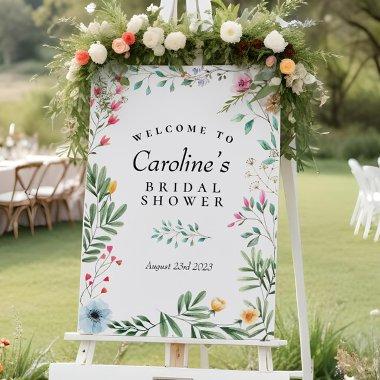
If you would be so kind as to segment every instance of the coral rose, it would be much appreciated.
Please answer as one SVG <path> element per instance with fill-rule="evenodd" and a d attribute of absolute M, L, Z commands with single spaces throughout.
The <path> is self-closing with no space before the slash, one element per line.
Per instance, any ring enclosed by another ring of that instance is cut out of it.
<path fill-rule="evenodd" d="M 89 62 L 90 58 L 90 56 L 88 52 L 84 50 L 78 50 L 75 54 L 75 60 L 77 64 L 81 66 L 85 65 Z"/>
<path fill-rule="evenodd" d="M 219 312 L 226 308 L 226 302 L 224 299 L 218 298 L 214 298 L 211 302 L 211 310 L 215 312 Z"/>
<path fill-rule="evenodd" d="M 117 38 L 113 40 L 112 45 L 112 49 L 116 52 L 114 53 L 120 54 L 124 53 L 129 50 L 129 46 L 126 43 L 122 38 Z"/>
<path fill-rule="evenodd" d="M 136 39 L 135 36 L 135 34 L 131 32 L 124 32 L 121 37 L 125 42 L 127 44 L 130 46 L 134 44 Z"/>
<path fill-rule="evenodd" d="M 280 69 L 281 73 L 288 75 L 293 74 L 295 70 L 296 66 L 294 61 L 291 59 L 282 59 L 280 63 Z"/>
<path fill-rule="evenodd" d="M 277 58 L 273 55 L 266 57 L 266 62 L 265 62 L 267 67 L 271 68 L 272 67 L 277 63 Z"/>
<path fill-rule="evenodd" d="M 253 308 L 249 308 L 251 309 L 247 309 L 242 312 L 241 317 L 242 320 L 245 324 L 250 325 L 252 324 L 259 318 L 260 314 L 258 310 Z"/>
<path fill-rule="evenodd" d="M 6 338 L 1 338 L 0 341 L 0 347 L 6 347 L 10 345 L 10 341 Z"/>

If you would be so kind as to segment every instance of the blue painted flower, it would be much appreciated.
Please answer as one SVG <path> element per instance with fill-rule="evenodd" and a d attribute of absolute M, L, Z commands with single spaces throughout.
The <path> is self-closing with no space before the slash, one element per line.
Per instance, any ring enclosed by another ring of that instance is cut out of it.
<path fill-rule="evenodd" d="M 94 300 L 89 303 L 80 309 L 79 318 L 79 327 L 82 332 L 88 334 L 97 334 L 103 331 L 107 328 L 107 323 L 111 314 L 111 311 L 108 306 L 104 301 L 100 300 Z"/>

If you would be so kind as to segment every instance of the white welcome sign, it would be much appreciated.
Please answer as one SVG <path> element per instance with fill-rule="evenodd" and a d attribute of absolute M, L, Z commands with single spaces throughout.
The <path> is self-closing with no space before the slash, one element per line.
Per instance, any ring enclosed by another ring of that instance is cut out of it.
<path fill-rule="evenodd" d="M 231 66 L 192 66 L 182 68 L 142 66 L 129 68 L 121 73 L 111 68 L 103 69 L 92 85 L 89 157 L 85 205 L 78 329 L 81 334 L 113 335 L 167 339 L 180 338 L 215 340 L 268 340 L 273 337 L 275 300 L 279 161 L 279 118 L 273 99 L 269 99 L 257 68 L 246 70 Z"/>

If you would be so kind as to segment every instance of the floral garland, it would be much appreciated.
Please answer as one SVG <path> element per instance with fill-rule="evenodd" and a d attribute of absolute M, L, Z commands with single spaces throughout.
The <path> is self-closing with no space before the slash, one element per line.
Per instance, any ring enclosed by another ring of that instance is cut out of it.
<path fill-rule="evenodd" d="M 102 8 L 96 11 L 96 19 L 88 25 L 77 25 L 78 32 L 60 41 L 58 53 L 48 67 L 59 76 L 59 89 L 49 106 L 53 117 L 64 113 L 67 136 L 67 150 L 70 155 L 86 157 L 89 152 L 87 145 L 89 130 L 88 126 L 90 103 L 90 82 L 98 70 L 107 63 L 115 64 L 120 68 L 129 65 L 168 65 L 180 69 L 185 65 L 192 65 L 197 57 L 202 56 L 204 65 L 235 65 L 245 67 L 256 65 L 261 67 L 262 79 L 268 83 L 261 95 L 272 94 L 267 108 L 273 111 L 280 108 L 282 116 L 281 155 L 296 159 L 301 169 L 303 161 L 311 151 L 310 143 L 313 137 L 313 104 L 323 105 L 328 98 L 322 82 L 316 77 L 316 65 L 331 55 L 321 51 L 311 51 L 305 44 L 305 28 L 313 26 L 315 22 L 284 21 L 283 17 L 287 17 L 305 1 L 301 0 L 287 0 L 271 11 L 267 10 L 265 0 L 251 10 L 245 9 L 239 14 L 239 5 L 225 5 L 223 0 L 213 0 L 212 23 L 198 19 L 195 15 L 182 15 L 177 22 L 166 22 L 160 18 L 160 8 L 152 4 L 147 9 L 147 14 L 133 15 L 129 20 L 115 0 L 111 2 L 104 2 Z M 249 90 L 252 83 L 249 78 L 242 78 L 236 90 L 239 94 Z M 66 67 L 66 75 L 62 75 L 62 67 Z M 295 139 L 296 149 L 292 146 Z"/>

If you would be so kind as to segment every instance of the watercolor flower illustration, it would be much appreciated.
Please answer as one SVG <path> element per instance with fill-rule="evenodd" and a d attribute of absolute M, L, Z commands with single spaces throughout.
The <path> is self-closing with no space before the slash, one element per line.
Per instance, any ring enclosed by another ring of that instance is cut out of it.
<path fill-rule="evenodd" d="M 92 300 L 91 302 L 84 306 L 80 309 L 79 320 L 79 327 L 82 332 L 88 334 L 97 334 L 103 332 L 107 327 L 108 322 L 111 315 L 111 311 L 106 303 L 102 300 Z"/>
<path fill-rule="evenodd" d="M 224 299 L 217 297 L 218 298 L 214 298 L 211 302 L 211 309 L 215 314 L 215 312 L 219 312 L 225 309 L 226 305 L 226 301 Z"/>
<path fill-rule="evenodd" d="M 260 316 L 260 314 L 258 310 L 253 308 L 249 308 L 249 309 L 244 310 L 241 315 L 242 322 L 248 325 L 251 325 L 257 321 Z"/>
<path fill-rule="evenodd" d="M 233 86 L 233 90 L 236 92 L 240 92 L 239 93 L 248 91 L 249 90 L 252 83 L 252 79 L 248 74 L 244 73 L 245 74 L 238 74 L 235 78 Z"/>

